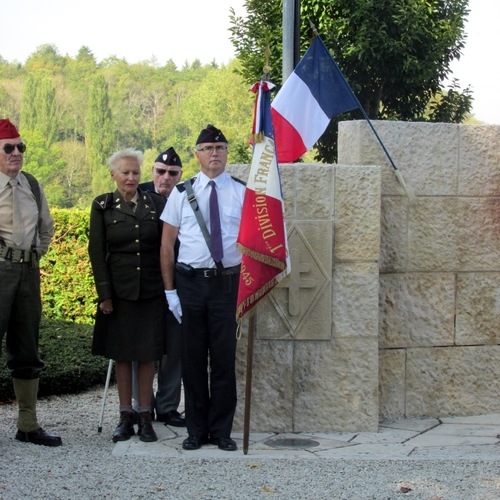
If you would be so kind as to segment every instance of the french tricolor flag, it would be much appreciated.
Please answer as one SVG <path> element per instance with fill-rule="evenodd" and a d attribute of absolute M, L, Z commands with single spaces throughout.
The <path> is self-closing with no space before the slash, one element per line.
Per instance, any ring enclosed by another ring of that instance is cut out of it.
<path fill-rule="evenodd" d="M 241 223 L 237 240 L 237 248 L 242 252 L 242 260 L 238 292 L 236 317 L 239 324 L 245 314 L 252 310 L 262 298 L 268 294 L 290 271 L 290 262 L 284 213 L 284 203 L 279 168 L 276 157 L 273 127 L 270 109 L 270 91 L 274 85 L 266 81 L 262 80 L 253 86 L 252 91 L 257 94 L 255 103 L 253 133 L 253 155 L 243 203 Z"/>
<path fill-rule="evenodd" d="M 271 108 L 276 144 L 276 152 L 279 163 L 287 163 L 295 161 L 314 145 L 324 132 L 333 116 L 361 107 L 359 102 L 320 37 L 316 36 L 309 48 L 272 102 Z"/>

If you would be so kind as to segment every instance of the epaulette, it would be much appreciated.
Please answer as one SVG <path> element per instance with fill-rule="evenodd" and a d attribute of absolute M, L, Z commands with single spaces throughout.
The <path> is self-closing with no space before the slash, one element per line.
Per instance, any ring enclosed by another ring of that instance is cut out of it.
<path fill-rule="evenodd" d="M 185 182 L 191 182 L 192 186 L 193 185 L 196 179 L 196 176 L 195 176 L 191 178 L 177 184 L 176 185 L 177 190 L 182 193 L 183 192 L 186 190 L 185 186 Z"/>
<path fill-rule="evenodd" d="M 113 193 L 106 193 L 101 195 L 100 195 L 95 198 L 94 201 L 99 207 L 99 208 L 103 210 L 110 207 L 112 205 L 113 199 Z"/>
<path fill-rule="evenodd" d="M 233 176 L 230 177 L 235 181 L 240 183 L 245 186 L 246 186 L 246 182 L 245 182 L 238 178 Z"/>

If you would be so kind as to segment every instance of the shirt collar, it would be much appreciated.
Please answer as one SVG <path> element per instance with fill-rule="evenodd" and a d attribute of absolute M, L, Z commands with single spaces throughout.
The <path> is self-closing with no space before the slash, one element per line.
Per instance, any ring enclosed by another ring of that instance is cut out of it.
<path fill-rule="evenodd" d="M 0 188 L 4 188 L 9 184 L 11 177 L 8 176 L 2 172 L 0 172 Z M 15 178 L 18 180 L 19 185 L 23 185 L 24 176 L 20 176 L 20 171 Z"/>
<path fill-rule="evenodd" d="M 211 180 L 213 180 L 218 188 L 221 189 L 226 181 L 229 175 L 225 172 L 223 172 L 213 179 L 210 178 L 200 171 L 196 176 L 197 178 L 197 182 L 199 182 L 201 187 L 205 188 Z"/>

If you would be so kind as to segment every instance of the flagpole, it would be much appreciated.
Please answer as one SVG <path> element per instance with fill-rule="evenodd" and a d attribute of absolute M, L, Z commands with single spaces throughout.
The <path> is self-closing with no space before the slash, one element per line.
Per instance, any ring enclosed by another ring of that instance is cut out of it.
<path fill-rule="evenodd" d="M 368 123 L 381 146 L 389 161 L 393 169 L 397 179 L 409 199 L 413 200 L 415 197 L 414 193 L 407 187 L 405 182 L 400 171 L 396 166 L 381 139 L 376 131 L 367 114 L 357 97 L 351 89 L 352 98 L 353 97 L 359 109 Z M 328 49 L 326 49 L 332 60 L 332 61 L 339 70 L 338 72 L 343 81 L 346 86 L 350 89 L 350 87 L 342 72 L 338 67 L 335 61 L 331 55 Z M 309 18 L 309 24 L 315 36 L 319 36 L 318 32 L 315 26 Z"/>
<path fill-rule="evenodd" d="M 393 169 L 397 179 L 409 199 L 409 200 L 413 200 L 415 197 L 414 193 L 410 191 L 405 182 L 400 171 L 396 166 L 381 139 L 376 131 L 367 114 L 357 97 L 354 93 L 352 93 L 356 101 L 361 112 L 368 123 L 386 155 Z M 347 86 L 348 84 L 342 72 L 340 70 L 340 74 L 344 81 Z"/>
<path fill-rule="evenodd" d="M 367 114 L 364 109 L 359 102 L 355 94 L 354 96 L 364 117 L 368 123 L 372 130 L 375 136 L 379 142 L 388 159 L 401 186 L 410 200 L 413 200 L 415 197 L 414 193 L 407 187 L 400 170 L 396 166 L 381 139 L 376 131 Z"/>
<path fill-rule="evenodd" d="M 410 191 L 405 182 L 400 171 L 396 166 L 381 139 L 376 131 L 367 114 L 354 92 L 351 92 L 361 112 L 368 123 L 386 155 L 390 163 L 401 186 L 409 199 L 413 200 L 415 197 L 414 193 Z M 339 73 L 344 82 L 346 86 L 350 87 L 342 72 L 340 70 Z M 317 36 L 319 35 L 314 27 L 314 31 Z M 332 56 L 332 60 L 336 65 L 336 63 Z M 310 22 L 311 25 L 315 26 Z"/>
<path fill-rule="evenodd" d="M 243 450 L 244 455 L 248 455 L 250 418 L 251 400 L 252 377 L 253 367 L 253 350 L 254 338 L 256 327 L 256 307 L 249 319 L 248 332 L 247 355 L 246 377 L 245 400 L 244 423 Z"/>

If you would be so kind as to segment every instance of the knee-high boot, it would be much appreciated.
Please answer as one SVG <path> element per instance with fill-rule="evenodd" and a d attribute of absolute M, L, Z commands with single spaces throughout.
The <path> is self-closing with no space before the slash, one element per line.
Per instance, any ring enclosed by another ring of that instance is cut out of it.
<path fill-rule="evenodd" d="M 18 429 L 23 432 L 30 432 L 41 428 L 37 421 L 36 411 L 37 395 L 38 393 L 39 379 L 18 379 L 14 378 L 13 381 L 14 390 L 18 404 Z"/>

